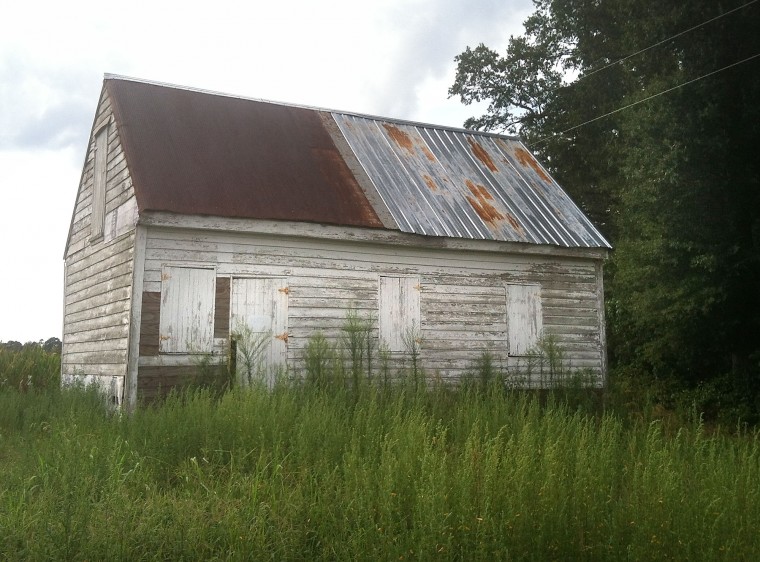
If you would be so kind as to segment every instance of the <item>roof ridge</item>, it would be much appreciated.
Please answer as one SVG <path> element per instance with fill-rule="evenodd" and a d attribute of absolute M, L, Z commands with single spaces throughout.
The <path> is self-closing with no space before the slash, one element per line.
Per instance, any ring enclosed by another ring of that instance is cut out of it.
<path fill-rule="evenodd" d="M 424 128 L 466 133 L 472 135 L 494 137 L 521 141 L 520 137 L 515 135 L 509 135 L 487 131 L 482 131 L 460 127 L 383 116 L 359 112 L 340 110 L 308 105 L 247 96 L 214 90 L 182 85 L 166 82 L 140 78 L 110 73 L 104 73 L 104 81 L 111 80 L 127 81 L 203 94 L 276 105 L 355 117 L 377 121 L 407 125 Z"/>

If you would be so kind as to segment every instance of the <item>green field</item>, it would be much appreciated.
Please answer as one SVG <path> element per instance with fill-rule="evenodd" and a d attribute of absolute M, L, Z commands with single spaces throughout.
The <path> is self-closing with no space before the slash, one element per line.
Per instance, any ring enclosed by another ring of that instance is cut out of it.
<path fill-rule="evenodd" d="M 531 559 L 541 560 L 756 560 L 760 555 L 760 435 L 751 431 L 705 430 L 698 417 L 680 425 L 645 413 L 629 414 L 584 404 L 565 394 L 542 396 L 506 391 L 497 385 L 474 385 L 456 391 L 446 388 L 403 383 L 383 387 L 283 382 L 271 390 L 257 387 L 216 395 L 203 389 L 171 397 L 161 406 L 139 409 L 132 416 L 106 411 L 94 391 L 19 388 L 0 384 L 0 560 L 278 559 L 455 560 Z"/>

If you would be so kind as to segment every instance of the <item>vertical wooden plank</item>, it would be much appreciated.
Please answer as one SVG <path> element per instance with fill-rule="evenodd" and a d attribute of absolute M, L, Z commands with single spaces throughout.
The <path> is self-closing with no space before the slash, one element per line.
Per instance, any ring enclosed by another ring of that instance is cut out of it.
<path fill-rule="evenodd" d="M 289 289 L 286 279 L 277 278 L 271 280 L 271 290 L 273 304 L 272 309 L 272 331 L 273 335 L 271 353 L 271 365 L 276 366 L 286 365 L 288 344 L 288 311 Z"/>
<path fill-rule="evenodd" d="M 213 346 L 215 286 L 215 269 L 207 268 L 165 266 L 162 270 L 162 285 L 161 308 L 159 331 L 159 348 L 161 353 L 195 353 L 210 352 Z"/>
<path fill-rule="evenodd" d="M 506 291 L 507 305 L 507 324 L 509 343 L 509 356 L 524 355 L 537 345 L 543 328 L 542 310 L 540 293 L 541 289 L 539 285 L 507 285 Z"/>
<path fill-rule="evenodd" d="M 144 277 L 147 236 L 147 230 L 145 226 L 138 225 L 136 228 L 134 248 L 129 322 L 130 322 L 128 345 L 127 368 L 125 386 L 125 398 L 127 410 L 132 412 L 137 404 L 138 371 L 140 340 L 140 334 L 142 318 L 142 297 Z"/>
<path fill-rule="evenodd" d="M 161 353 L 176 351 L 178 346 L 174 343 L 178 336 L 181 328 L 178 325 L 179 319 L 177 318 L 180 299 L 179 291 L 181 286 L 180 279 L 175 277 L 179 275 L 178 268 L 164 267 L 161 274 L 161 310 L 159 328 L 159 349 Z"/>
<path fill-rule="evenodd" d="M 419 277 L 406 277 L 400 279 L 400 285 L 402 293 L 401 300 L 402 300 L 404 320 L 403 319 L 404 330 L 415 337 L 419 337 L 421 333 L 420 305 L 421 287 Z"/>
<path fill-rule="evenodd" d="M 400 346 L 400 340 L 398 336 L 400 328 L 398 322 L 399 278 L 381 276 L 379 280 L 378 311 L 378 326 L 381 345 L 385 347 L 390 351 L 394 352 L 404 350 Z"/>
<path fill-rule="evenodd" d="M 93 192 L 91 208 L 91 239 L 97 239 L 102 237 L 104 233 L 105 203 L 106 170 L 108 147 L 108 126 L 101 129 L 96 135 L 95 140 L 94 168 L 93 185 Z"/>
<path fill-rule="evenodd" d="M 161 305 L 161 293 L 146 291 L 142 293 L 142 310 L 140 321 L 139 356 L 157 356 L 159 353 L 159 324 Z"/>

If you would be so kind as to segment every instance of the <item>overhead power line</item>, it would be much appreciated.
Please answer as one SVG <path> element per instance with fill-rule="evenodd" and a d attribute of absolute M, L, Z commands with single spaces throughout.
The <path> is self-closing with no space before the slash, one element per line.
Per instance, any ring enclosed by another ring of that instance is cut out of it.
<path fill-rule="evenodd" d="M 564 134 L 629 108 L 688 85 L 718 73 L 749 61 L 756 58 L 760 57 L 760 52 L 746 58 L 723 67 L 693 79 L 687 81 L 642 99 L 593 118 L 584 122 L 554 134 L 538 140 L 534 145 L 538 145 L 543 143 L 553 137 Z"/>
<path fill-rule="evenodd" d="M 640 50 L 585 74 L 579 77 L 576 82 L 616 65 L 645 52 L 693 31 L 697 29 L 756 3 L 760 0 L 752 0 L 742 5 L 727 11 L 706 21 L 678 33 Z"/>

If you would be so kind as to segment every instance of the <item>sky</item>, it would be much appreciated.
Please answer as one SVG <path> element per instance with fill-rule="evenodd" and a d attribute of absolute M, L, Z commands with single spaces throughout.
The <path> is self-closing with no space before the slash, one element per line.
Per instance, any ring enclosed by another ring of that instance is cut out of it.
<path fill-rule="evenodd" d="M 393 0 L 369 2 L 342 0 L 271 2 L 218 0 L 201 4 L 161 0 L 118 2 L 29 0 L 5 5 L 0 23 L 0 334 L 0 341 L 35 341 L 61 336 L 63 300 L 63 253 L 90 132 L 104 74 L 109 73 L 257 98 L 443 125 L 461 126 L 466 118 L 483 113 L 485 107 L 465 106 L 446 92 L 455 79 L 455 55 L 482 42 L 503 53 L 510 35 L 520 34 L 532 7 L 531 0 Z"/>

